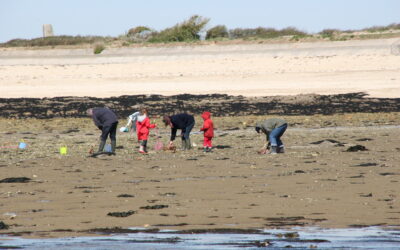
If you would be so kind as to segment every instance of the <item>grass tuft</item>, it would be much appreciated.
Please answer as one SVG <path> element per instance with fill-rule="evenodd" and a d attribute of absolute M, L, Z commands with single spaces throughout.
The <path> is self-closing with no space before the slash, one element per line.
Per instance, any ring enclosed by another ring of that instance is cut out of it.
<path fill-rule="evenodd" d="M 105 48 L 106 47 L 102 44 L 96 44 L 93 51 L 95 55 L 96 54 L 100 54 Z"/>

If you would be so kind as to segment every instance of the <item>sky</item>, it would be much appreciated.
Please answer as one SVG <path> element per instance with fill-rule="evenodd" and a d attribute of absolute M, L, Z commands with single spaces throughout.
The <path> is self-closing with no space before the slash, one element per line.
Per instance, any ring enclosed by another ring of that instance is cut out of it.
<path fill-rule="evenodd" d="M 281 29 L 290 26 L 309 33 L 316 33 L 328 28 L 345 30 L 352 29 L 361 29 L 366 27 L 387 25 L 393 23 L 400 23 L 400 0 L 200 0 L 99 0 L 0 0 L 0 42 L 4 42 L 14 39 L 29 39 L 41 37 L 43 24 L 52 24 L 55 35 L 84 35 L 117 36 L 125 34 L 129 29 L 138 26 L 146 26 L 159 31 L 186 20 L 193 15 L 199 15 L 210 19 L 206 29 L 211 28 L 217 25 L 225 25 L 228 29 L 261 27 Z"/>

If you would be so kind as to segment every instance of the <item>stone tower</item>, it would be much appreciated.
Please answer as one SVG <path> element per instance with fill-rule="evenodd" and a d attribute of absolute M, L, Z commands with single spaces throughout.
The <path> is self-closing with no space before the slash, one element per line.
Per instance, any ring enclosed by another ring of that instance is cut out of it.
<path fill-rule="evenodd" d="M 44 24 L 43 27 L 43 37 L 45 37 L 54 36 L 53 29 L 53 28 L 51 24 Z"/>

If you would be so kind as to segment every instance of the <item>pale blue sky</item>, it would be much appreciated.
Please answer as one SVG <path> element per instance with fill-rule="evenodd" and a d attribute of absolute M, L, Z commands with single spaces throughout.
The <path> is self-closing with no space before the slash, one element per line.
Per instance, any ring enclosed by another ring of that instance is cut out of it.
<path fill-rule="evenodd" d="M 19 38 L 30 39 L 42 36 L 42 25 L 48 23 L 53 25 L 55 35 L 87 35 L 116 36 L 126 33 L 130 28 L 142 25 L 158 30 L 170 27 L 185 20 L 195 14 L 211 19 L 207 27 L 208 28 L 221 24 L 226 25 L 228 29 L 240 28 L 270 27 L 279 29 L 291 26 L 310 33 L 318 32 L 326 28 L 349 29 L 358 29 L 378 25 L 387 25 L 393 23 L 400 23 L 400 0 L 270 0 L 148 0 L 142 1 L 130 0 L 0 0 L 0 42 L 5 42 L 12 39 Z"/>

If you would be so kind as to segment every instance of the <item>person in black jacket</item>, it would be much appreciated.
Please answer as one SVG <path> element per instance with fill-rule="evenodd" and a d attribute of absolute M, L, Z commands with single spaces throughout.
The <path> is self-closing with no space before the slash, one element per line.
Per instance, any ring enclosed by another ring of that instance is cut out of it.
<path fill-rule="evenodd" d="M 106 143 L 107 138 L 109 135 L 111 142 L 111 154 L 115 154 L 116 142 L 116 133 L 118 121 L 116 114 L 109 108 L 105 107 L 106 108 L 92 108 L 87 110 L 87 114 L 92 118 L 95 124 L 102 132 L 100 138 L 100 143 L 98 151 L 94 155 L 103 153 L 104 147 Z"/>
<path fill-rule="evenodd" d="M 195 124 L 195 120 L 193 116 L 186 113 L 180 113 L 182 114 L 178 114 L 170 116 L 164 115 L 163 120 L 164 124 L 171 127 L 171 135 L 169 145 L 169 147 L 171 147 L 176 137 L 176 133 L 178 129 L 181 129 L 182 149 L 184 150 L 191 149 L 190 134 L 190 133 L 193 128 Z"/>

